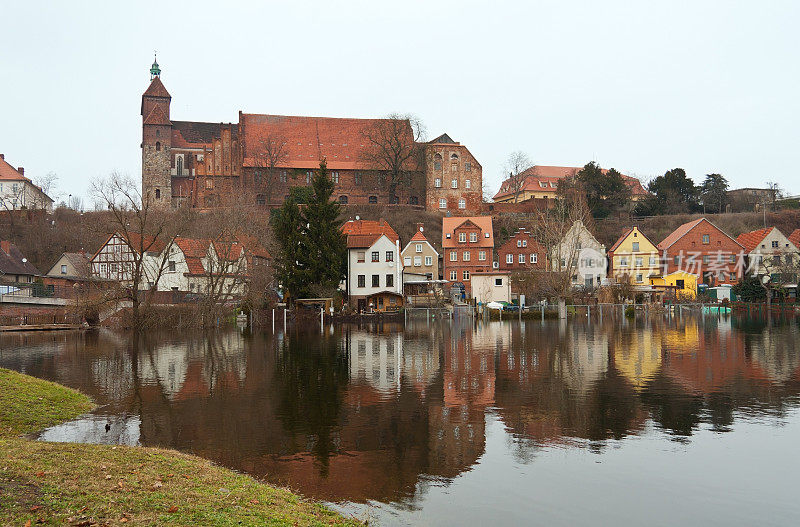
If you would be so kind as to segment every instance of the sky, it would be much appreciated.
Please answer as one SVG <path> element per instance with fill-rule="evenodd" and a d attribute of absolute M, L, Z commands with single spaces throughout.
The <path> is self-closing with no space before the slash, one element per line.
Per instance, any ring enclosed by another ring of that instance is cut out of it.
<path fill-rule="evenodd" d="M 646 181 L 678 166 L 699 184 L 707 173 L 722 173 L 734 188 L 777 182 L 790 194 L 800 194 L 800 171 L 794 157 L 800 142 L 800 30 L 800 2 L 675 1 L 671 2 L 614 1 L 434 2 L 202 2 L 25 2 L 2 0 L 3 28 L 0 32 L 0 151 L 13 166 L 24 166 L 26 177 L 58 174 L 56 197 L 87 196 L 91 180 L 117 171 L 141 178 L 141 93 L 147 88 L 154 49 L 162 69 L 162 80 L 172 96 L 172 119 L 236 123 L 239 112 L 342 117 L 379 117 L 398 112 L 414 114 L 422 120 L 431 139 L 445 132 L 467 146 L 483 167 L 484 185 L 496 192 L 502 179 L 504 160 L 514 151 L 524 151 L 536 165 L 580 166 L 592 160 Z"/>

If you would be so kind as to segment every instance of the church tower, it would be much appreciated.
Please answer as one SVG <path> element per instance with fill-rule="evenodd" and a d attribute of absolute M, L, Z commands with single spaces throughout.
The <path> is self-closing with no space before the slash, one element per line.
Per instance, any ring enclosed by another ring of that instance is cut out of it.
<path fill-rule="evenodd" d="M 171 138 L 172 124 L 169 119 L 171 97 L 160 80 L 161 71 L 155 58 L 150 70 L 151 81 L 149 86 L 142 96 L 141 111 L 143 122 L 143 131 L 141 147 L 142 151 L 142 199 L 151 199 L 156 207 L 166 208 L 171 205 Z"/>

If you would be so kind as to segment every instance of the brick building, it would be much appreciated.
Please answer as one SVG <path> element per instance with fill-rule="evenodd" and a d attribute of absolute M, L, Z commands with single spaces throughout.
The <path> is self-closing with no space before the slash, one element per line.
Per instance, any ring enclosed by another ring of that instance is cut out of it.
<path fill-rule="evenodd" d="M 499 267 L 500 271 L 533 270 L 546 270 L 547 258 L 545 248 L 537 241 L 536 241 L 531 233 L 521 228 L 497 249 Z"/>
<path fill-rule="evenodd" d="M 239 112 L 237 123 L 217 123 L 173 120 L 170 114 L 171 96 L 162 83 L 158 63 L 151 67 L 151 83 L 142 96 L 141 114 L 143 119 L 142 160 L 142 191 L 162 206 L 207 208 L 219 205 L 229 195 L 266 207 L 280 206 L 293 188 L 309 186 L 314 171 L 324 158 L 335 187 L 334 196 L 343 204 L 397 204 L 461 214 L 480 212 L 482 189 L 482 168 L 466 148 L 445 134 L 428 143 L 417 142 L 409 120 L 336 118 L 252 114 Z M 382 139 L 399 146 L 398 161 L 393 172 L 381 150 Z"/>
<path fill-rule="evenodd" d="M 450 286 L 463 286 L 466 296 L 471 295 L 471 273 L 480 272 L 487 272 L 492 270 L 494 243 L 492 221 L 492 216 L 473 216 L 471 217 L 444 217 L 442 228 L 443 264 L 443 279 L 448 281 Z"/>
<path fill-rule="evenodd" d="M 705 218 L 700 218 L 680 226 L 656 246 L 660 253 L 663 275 L 680 270 L 699 276 L 702 282 L 711 286 L 724 282 L 737 281 L 742 275 L 742 267 L 745 248 L 740 243 Z"/>

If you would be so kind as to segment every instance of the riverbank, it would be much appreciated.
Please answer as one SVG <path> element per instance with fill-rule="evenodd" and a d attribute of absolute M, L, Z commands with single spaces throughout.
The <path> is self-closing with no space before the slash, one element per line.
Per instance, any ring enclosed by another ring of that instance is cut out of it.
<path fill-rule="evenodd" d="M 85 395 L 65 387 L 0 368 L 0 525 L 58 524 L 83 525 L 160 524 L 180 525 L 356 525 L 354 521 L 345 518 L 318 504 L 306 501 L 289 491 L 261 483 L 252 478 L 215 465 L 204 459 L 170 450 L 152 448 L 41 442 L 20 437 L 75 417 L 92 409 L 94 405 Z"/>

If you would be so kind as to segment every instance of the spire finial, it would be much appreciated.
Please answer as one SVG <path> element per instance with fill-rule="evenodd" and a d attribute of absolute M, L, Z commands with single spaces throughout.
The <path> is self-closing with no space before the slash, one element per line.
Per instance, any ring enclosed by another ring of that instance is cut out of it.
<path fill-rule="evenodd" d="M 152 65 L 150 70 L 151 76 L 151 81 L 156 77 L 160 77 L 161 70 L 157 62 L 157 53 L 154 49 L 154 61 Z"/>

